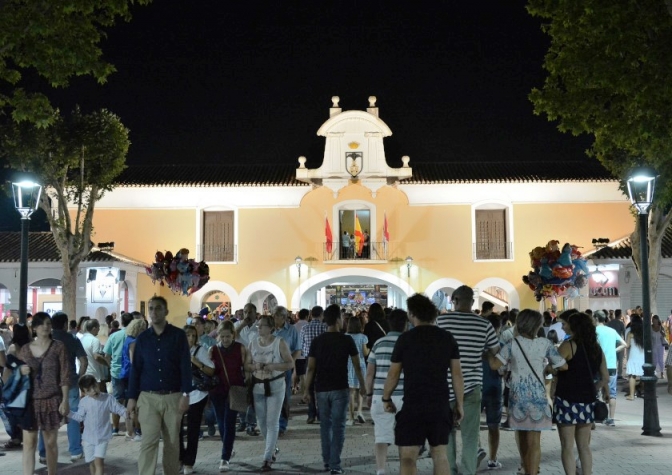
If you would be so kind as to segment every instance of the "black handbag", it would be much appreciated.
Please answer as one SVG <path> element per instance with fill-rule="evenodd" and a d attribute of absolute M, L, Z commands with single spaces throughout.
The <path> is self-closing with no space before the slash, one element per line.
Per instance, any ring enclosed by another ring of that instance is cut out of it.
<path fill-rule="evenodd" d="M 192 364 L 192 382 L 195 389 L 206 392 L 210 391 L 215 388 L 219 385 L 219 379 L 216 375 L 210 376 L 206 374 L 199 368 Z M 200 344 L 196 350 L 195 354 L 197 354 L 200 348 Z"/>

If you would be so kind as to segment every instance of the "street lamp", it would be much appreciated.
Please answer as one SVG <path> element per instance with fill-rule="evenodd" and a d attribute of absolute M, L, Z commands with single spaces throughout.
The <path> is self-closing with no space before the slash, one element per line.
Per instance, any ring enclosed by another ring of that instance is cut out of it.
<path fill-rule="evenodd" d="M 28 266 L 29 228 L 30 215 L 38 208 L 41 191 L 41 185 L 28 181 L 12 182 L 12 188 L 15 207 L 21 216 L 21 252 L 19 310 L 19 323 L 26 325 L 27 320 Z"/>
<path fill-rule="evenodd" d="M 406 260 L 405 258 L 406 264 L 408 277 L 410 278 L 412 263 L 413 263 L 413 259 L 411 256 L 407 256 Z"/>
<path fill-rule="evenodd" d="M 298 255 L 295 259 L 296 266 L 298 271 L 298 275 L 300 279 L 301 276 L 301 270 L 302 258 L 299 256 Z"/>
<path fill-rule="evenodd" d="M 648 242 L 648 212 L 653 200 L 656 175 L 655 171 L 647 167 L 642 167 L 631 170 L 626 182 L 629 196 L 632 204 L 638 211 L 638 223 L 640 238 L 643 323 L 643 341 L 645 356 L 645 362 L 643 366 L 644 375 L 641 379 L 644 385 L 644 403 L 642 435 L 649 436 L 661 436 L 657 403 L 656 388 L 657 379 L 653 363 L 652 348 L 649 270 L 648 259 L 649 255 Z"/>

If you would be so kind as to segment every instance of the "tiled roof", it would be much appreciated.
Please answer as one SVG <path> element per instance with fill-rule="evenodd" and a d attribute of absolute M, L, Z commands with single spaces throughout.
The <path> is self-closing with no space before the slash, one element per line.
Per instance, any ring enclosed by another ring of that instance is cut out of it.
<path fill-rule="evenodd" d="M 632 256 L 632 246 L 630 237 L 626 237 L 592 253 L 586 253 L 586 257 L 593 259 L 630 259 Z M 672 226 L 669 226 L 666 231 L 662 241 L 661 252 L 661 258 L 672 258 Z"/>
<path fill-rule="evenodd" d="M 607 181 L 615 180 L 610 174 L 597 160 L 588 160 L 583 161 L 553 162 L 452 162 L 433 163 L 410 162 L 413 172 L 413 177 L 402 182 L 412 184 L 520 182 Z M 116 180 L 117 185 L 130 186 L 309 186 L 296 179 L 297 163 L 286 164 L 206 165 L 187 164 L 183 165 L 154 165 L 128 166 Z"/>
<path fill-rule="evenodd" d="M 28 256 L 30 262 L 61 262 L 61 256 L 51 232 L 29 232 L 29 249 Z M 21 258 L 21 232 L 0 232 L 0 262 L 20 262 Z M 143 267 L 147 265 L 111 251 L 102 251 L 94 248 L 83 262 L 122 262 Z"/>

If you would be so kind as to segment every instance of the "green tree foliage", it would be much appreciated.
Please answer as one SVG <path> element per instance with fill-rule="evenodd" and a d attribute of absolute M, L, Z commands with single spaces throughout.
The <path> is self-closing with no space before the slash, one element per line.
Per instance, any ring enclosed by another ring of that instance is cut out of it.
<path fill-rule="evenodd" d="M 649 233 L 652 303 L 654 311 L 662 241 L 665 230 L 672 220 L 672 125 L 672 19 L 665 0 L 584 0 L 580 1 L 558 0 L 528 0 L 528 13 L 543 19 L 542 30 L 550 36 L 551 43 L 543 65 L 548 74 L 542 88 L 533 90 L 530 96 L 537 114 L 545 114 L 550 121 L 557 121 L 559 130 L 577 135 L 585 133 L 595 137 L 589 154 L 595 156 L 615 176 L 622 180 L 630 168 L 637 165 L 649 165 L 659 172 L 655 202 L 649 216 Z M 639 236 L 635 233 L 633 243 L 635 263 L 639 267 Z"/>
<path fill-rule="evenodd" d="M 13 119 L 18 122 L 29 121 L 41 126 L 49 125 L 54 117 L 54 110 L 45 94 L 26 88 L 24 77 L 27 72 L 35 72 L 52 87 L 66 87 L 73 76 L 91 75 L 101 84 L 116 68 L 103 59 L 100 43 L 106 36 L 105 29 L 113 26 L 117 19 L 130 20 L 132 4 L 147 4 L 152 0 L 0 0 L 0 109 L 11 112 Z"/>
<path fill-rule="evenodd" d="M 66 119 L 57 110 L 46 128 L 27 122 L 5 124 L 0 136 L 0 150 L 4 158 L 14 170 L 31 172 L 44 189 L 39 207 L 45 211 L 54 237 L 61 254 L 64 272 L 63 279 L 63 309 L 69 315 L 75 315 L 76 278 L 79 264 L 90 253 L 94 210 L 97 201 L 101 199 L 105 192 L 111 190 L 115 178 L 123 171 L 129 146 L 128 131 L 117 116 L 106 110 L 83 114 L 78 108 Z"/>

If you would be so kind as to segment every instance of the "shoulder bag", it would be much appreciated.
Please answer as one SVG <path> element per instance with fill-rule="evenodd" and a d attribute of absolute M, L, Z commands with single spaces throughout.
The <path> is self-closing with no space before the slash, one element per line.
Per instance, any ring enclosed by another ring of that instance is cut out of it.
<path fill-rule="evenodd" d="M 246 412 L 248 407 L 248 389 L 244 386 L 231 386 L 228 374 L 221 351 L 218 347 L 214 347 L 217 349 L 222 366 L 229 388 L 228 396 L 230 409 L 237 412 Z"/>
<path fill-rule="evenodd" d="M 219 380 L 216 375 L 210 376 L 205 373 L 199 368 L 192 363 L 192 379 L 194 387 L 198 390 L 207 392 L 216 388 L 219 384 Z M 198 345 L 194 354 L 197 355 L 202 345 Z"/>
<path fill-rule="evenodd" d="M 543 381 L 536 372 L 530 362 L 525 352 L 519 342 L 517 338 L 514 338 L 514 340 L 517 344 L 527 363 L 530 369 L 540 383 L 544 392 L 546 391 L 546 387 Z M 551 414 L 553 414 L 553 408 L 552 404 L 549 403 L 550 411 L 551 409 Z"/>
<path fill-rule="evenodd" d="M 595 384 L 592 376 L 591 375 L 590 383 L 594 390 L 595 395 L 594 410 L 594 416 L 595 422 L 602 422 L 608 418 L 609 414 L 609 410 L 607 404 L 599 399 L 597 391 L 595 389 Z M 582 345 L 586 362 L 588 369 L 592 375 L 592 369 L 590 363 L 588 359 L 586 350 Z"/>

